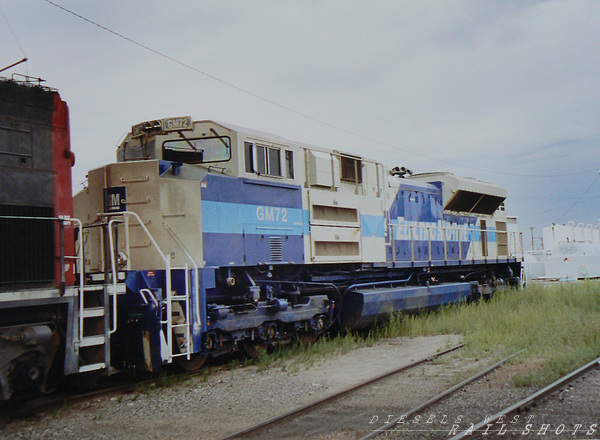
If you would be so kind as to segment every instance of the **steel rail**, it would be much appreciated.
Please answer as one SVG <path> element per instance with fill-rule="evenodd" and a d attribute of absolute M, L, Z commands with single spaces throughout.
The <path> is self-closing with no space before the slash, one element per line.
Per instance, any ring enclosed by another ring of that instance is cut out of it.
<path fill-rule="evenodd" d="M 0 422 L 17 417 L 22 417 L 28 414 L 47 411 L 52 411 L 58 408 L 65 408 L 87 400 L 117 393 L 125 394 L 131 392 L 135 392 L 146 386 L 150 386 L 159 384 L 165 379 L 165 375 L 148 379 L 126 382 L 115 385 L 111 385 L 94 390 L 70 394 L 69 392 L 64 393 L 53 391 L 35 397 L 30 399 L 20 400 L 16 403 L 14 401 L 0 402 Z M 465 344 L 460 344 L 426 358 L 419 360 L 412 364 L 407 365 L 401 368 L 406 369 L 431 360 L 460 348 Z M 179 373 L 166 376 L 181 379 L 190 378 L 204 374 L 205 369 Z M 393 370 L 380 377 L 370 380 L 375 381 L 394 374 L 402 370 Z"/>
<path fill-rule="evenodd" d="M 185 372 L 164 376 L 160 376 L 142 380 L 122 382 L 115 385 L 110 385 L 89 391 L 71 393 L 67 391 L 59 392 L 55 391 L 51 391 L 46 394 L 37 395 L 28 400 L 8 401 L 0 403 L 0 422 L 14 418 L 20 418 L 36 413 L 53 411 L 70 407 L 76 404 L 97 398 L 107 396 L 111 394 L 125 394 L 135 392 L 143 393 L 143 388 L 155 386 L 160 387 L 161 382 L 167 379 L 172 378 L 178 380 L 186 379 L 201 375 L 206 370 L 196 370 L 198 371 Z"/>
<path fill-rule="evenodd" d="M 32 414 L 44 412 L 50 412 L 71 407 L 77 404 L 90 400 L 111 395 L 122 395 L 136 392 L 134 393 L 143 394 L 145 387 L 151 388 L 153 387 L 160 388 L 163 381 L 172 379 L 175 381 L 192 378 L 204 374 L 205 369 L 199 370 L 172 374 L 141 380 L 103 387 L 94 390 L 71 394 L 54 394 L 51 392 L 37 396 L 31 400 L 22 400 L 16 403 L 13 401 L 4 402 L 0 403 L 0 427 L 2 421 L 18 418 L 22 418 Z"/>
<path fill-rule="evenodd" d="M 379 436 L 384 433 L 393 431 L 393 427 L 398 422 L 404 418 L 407 418 L 418 413 L 443 399 L 461 389 L 465 386 L 485 376 L 499 367 L 509 360 L 525 351 L 524 349 L 509 356 L 468 378 L 456 385 L 430 399 L 405 413 L 401 416 L 394 419 L 388 422 L 359 439 L 360 440 L 368 440 Z"/>
<path fill-rule="evenodd" d="M 448 440 L 459 440 L 468 436 L 469 439 L 479 438 L 483 433 L 482 430 L 487 425 L 495 423 L 503 416 L 507 416 L 513 413 L 529 409 L 534 403 L 538 401 L 595 368 L 600 368 L 600 358 L 598 358 L 566 375 L 544 388 L 538 391 L 526 398 L 502 410 L 489 418 L 483 420 L 468 429 L 463 431 L 452 437 Z"/>
<path fill-rule="evenodd" d="M 236 439 L 274 424 L 291 417 L 296 416 L 329 402 L 384 379 L 435 359 L 463 347 L 465 344 L 460 344 L 429 356 L 390 371 L 371 379 L 367 380 L 348 388 L 297 408 L 289 411 L 257 424 L 221 438 L 220 440 L 229 440 Z"/>

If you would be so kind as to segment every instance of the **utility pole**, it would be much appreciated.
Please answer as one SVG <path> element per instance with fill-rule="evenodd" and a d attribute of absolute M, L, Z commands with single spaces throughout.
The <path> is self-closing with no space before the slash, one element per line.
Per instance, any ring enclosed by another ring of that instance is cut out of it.
<path fill-rule="evenodd" d="M 533 230 L 534 232 L 534 227 L 530 227 L 531 234 L 531 238 L 532 250 L 535 250 L 534 243 L 534 235 Z"/>

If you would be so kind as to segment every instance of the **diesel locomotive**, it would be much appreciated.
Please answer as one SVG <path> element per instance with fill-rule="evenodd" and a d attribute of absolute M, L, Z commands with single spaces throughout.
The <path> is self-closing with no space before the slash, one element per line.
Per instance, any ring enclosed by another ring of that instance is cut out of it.
<path fill-rule="evenodd" d="M 76 271 L 81 253 L 75 250 L 75 221 L 72 217 L 73 212 L 71 170 L 75 157 L 71 151 L 68 108 L 55 89 L 45 87 L 27 77 L 23 77 L 19 81 L 0 79 L 0 400 L 43 392 L 66 376 L 107 369 L 107 364 L 81 342 L 79 320 L 79 298 L 84 286 Z"/>
<path fill-rule="evenodd" d="M 198 369 L 208 358 L 241 349 L 254 358 L 270 347 L 294 341 L 309 343 L 331 327 L 342 331 L 366 328 L 395 312 L 420 310 L 490 295 L 497 287 L 519 282 L 523 252 L 515 219 L 505 213 L 506 190 L 495 185 L 446 173 L 413 174 L 405 168 L 391 168 L 362 156 L 290 141 L 284 138 L 215 121 L 196 121 L 185 115 L 135 124 L 117 148 L 117 162 L 89 171 L 87 183 L 63 213 L 56 207 L 43 218 L 55 223 L 47 231 L 53 239 L 48 258 L 55 278 L 42 280 L 47 286 L 33 290 L 22 280 L 9 279 L 19 265 L 40 265 L 39 259 L 26 250 L 19 260 L 12 255 L 21 243 L 2 244 L 2 286 L 0 311 L 11 317 L 0 325 L 0 369 L 9 379 L 1 382 L 6 400 L 23 387 L 23 364 L 44 365 L 42 378 L 37 378 L 37 389 L 44 391 L 53 368 L 65 375 L 155 371 L 172 362 L 188 370 Z M 4 211 L 2 231 L 23 227 L 41 217 L 26 211 Z M 0 136 L 2 150 L 31 145 L 11 132 Z M 61 163 L 73 160 L 69 148 L 46 142 L 39 149 L 58 151 Z M 21 151 L 15 150 L 1 166 L 22 172 Z M 2 97 L 2 125 L 24 117 L 6 115 L 11 110 Z M 16 240 L 30 232 L 14 229 L 6 234 Z M 7 205 L 29 206 L 34 200 L 8 200 Z M 34 91 L 60 100 L 56 91 Z M 37 345 L 26 342 L 33 328 Z M 2 180 L 2 197 L 6 196 L 9 183 Z M 34 193 L 31 181 L 21 184 Z M 56 102 L 48 114 L 56 114 Z"/>

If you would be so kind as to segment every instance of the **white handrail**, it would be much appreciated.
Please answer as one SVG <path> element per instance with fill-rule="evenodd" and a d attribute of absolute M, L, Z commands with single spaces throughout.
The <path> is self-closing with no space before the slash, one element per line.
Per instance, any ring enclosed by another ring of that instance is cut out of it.
<path fill-rule="evenodd" d="M 136 220 L 150 240 L 152 245 L 163 260 L 165 264 L 166 277 L 167 303 L 167 313 L 169 317 L 172 312 L 171 307 L 171 269 L 170 260 L 161 250 L 158 244 L 137 213 L 129 211 L 121 211 L 123 212 L 111 213 L 100 213 L 99 216 L 110 217 L 123 217 L 124 223 L 131 216 Z M 111 220 L 109 223 L 109 232 L 111 251 L 111 259 L 113 266 L 113 284 L 116 284 L 116 273 L 115 275 L 116 266 L 114 262 L 114 254 L 111 225 L 116 220 Z M 172 346 L 172 336 L 169 331 L 167 337 L 169 346 Z M 113 315 L 113 320 L 116 320 L 116 311 Z M 116 300 L 113 305 L 116 309 Z M 128 236 L 126 233 L 126 240 L 128 241 Z M 128 222 L 127 225 L 129 227 Z"/>
<path fill-rule="evenodd" d="M 117 329 L 117 301 L 116 296 L 118 276 L 115 257 L 114 240 L 112 229 L 112 225 L 119 221 L 114 219 L 109 221 L 108 226 L 110 253 L 111 268 L 112 270 L 112 282 L 113 286 L 112 323 L 111 327 L 109 331 L 109 335 L 115 333 Z"/>
<path fill-rule="evenodd" d="M 146 294 L 148 294 L 149 295 L 156 308 L 158 309 L 159 305 L 159 304 L 153 293 L 150 289 L 140 289 L 139 293 L 142 298 L 147 305 L 148 303 L 148 299 L 147 301 Z"/>
<path fill-rule="evenodd" d="M 166 266 L 170 266 L 170 261 L 161 250 L 158 244 L 145 225 L 137 213 L 130 211 L 121 211 L 123 212 L 111 213 L 101 213 L 97 215 L 108 217 L 114 217 L 123 216 L 125 219 L 125 216 L 133 216 L 137 221 L 144 231 L 150 240 L 153 246 L 164 261 Z"/>
<path fill-rule="evenodd" d="M 200 322 L 202 324 L 200 308 L 200 304 L 198 292 L 199 276 L 199 265 L 173 231 L 167 224 L 163 222 L 163 225 L 175 241 L 183 251 L 191 262 L 194 267 L 194 270 L 196 278 L 195 282 L 192 287 L 194 296 L 196 299 L 196 306 L 194 310 L 195 314 L 196 322 Z"/>
<path fill-rule="evenodd" d="M 427 259 L 420 258 L 416 258 L 415 247 L 415 241 L 423 241 L 428 242 L 428 249 L 429 261 L 433 260 L 432 242 L 437 241 L 443 241 L 444 253 L 443 260 L 448 261 L 448 241 L 458 241 L 459 255 L 458 259 L 462 260 L 462 251 L 466 241 L 470 244 L 478 242 L 475 238 L 476 233 L 480 234 L 484 231 L 493 234 L 497 237 L 501 235 L 506 236 L 506 255 L 497 255 L 497 257 L 507 257 L 518 258 L 523 255 L 522 249 L 522 234 L 517 231 L 503 231 L 484 229 L 467 225 L 467 227 L 447 226 L 438 227 L 426 225 L 390 224 L 392 231 L 392 237 L 391 241 L 392 249 L 392 261 L 397 261 L 395 241 L 409 241 L 410 245 L 411 261 L 427 261 Z M 396 233 L 401 229 L 405 231 L 401 234 Z M 473 254 L 470 258 L 476 258 Z M 483 255 L 482 258 L 490 258 Z M 519 242 L 521 242 L 520 250 L 519 247 Z M 404 239 L 399 237 L 404 235 Z"/>

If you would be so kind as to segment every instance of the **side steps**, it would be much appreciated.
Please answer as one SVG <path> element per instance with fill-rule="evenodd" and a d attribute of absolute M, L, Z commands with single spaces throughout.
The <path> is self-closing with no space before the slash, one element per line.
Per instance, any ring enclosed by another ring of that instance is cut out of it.
<path fill-rule="evenodd" d="M 110 344 L 108 344 L 109 338 L 110 323 L 108 318 L 110 313 L 109 308 L 109 299 L 107 289 L 108 285 L 87 285 L 79 293 L 79 353 L 78 372 L 85 372 L 94 371 L 108 368 L 110 365 Z"/>

